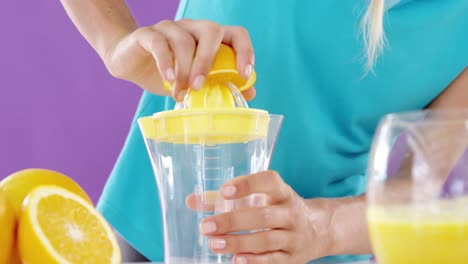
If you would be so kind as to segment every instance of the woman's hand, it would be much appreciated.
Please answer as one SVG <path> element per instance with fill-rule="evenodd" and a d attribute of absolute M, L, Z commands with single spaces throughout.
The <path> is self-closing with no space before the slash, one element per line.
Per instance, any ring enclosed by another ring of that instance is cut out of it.
<path fill-rule="evenodd" d="M 305 201 L 294 192 L 281 178 L 275 171 L 266 171 L 246 176 L 238 177 L 224 184 L 221 191 L 225 200 L 235 200 L 244 198 L 252 194 L 265 194 L 267 198 L 266 206 L 238 209 L 206 218 L 200 223 L 200 232 L 205 235 L 210 236 L 209 245 L 214 252 L 235 254 L 235 263 L 244 264 L 265 263 L 272 264 L 297 263 L 302 264 L 314 259 L 328 255 L 331 251 L 330 235 L 327 230 L 329 218 L 327 212 L 321 209 L 312 211 Z M 198 202 L 194 196 L 189 196 L 187 203 L 189 207 L 196 209 Z M 231 234 L 237 231 L 265 230 L 244 234 Z M 208 206 L 204 206 L 203 210 L 213 210 Z"/>
<path fill-rule="evenodd" d="M 113 76 L 133 82 L 148 91 L 157 94 L 167 94 L 162 85 L 162 78 L 173 83 L 173 97 L 180 102 L 189 87 L 195 89 L 201 88 L 210 69 L 220 44 L 224 43 L 233 47 L 237 55 L 237 68 L 242 77 L 248 79 L 252 73 L 254 62 L 254 53 L 250 38 L 247 30 L 241 27 L 229 26 L 222 26 L 210 21 L 204 21 L 184 19 L 177 21 L 165 20 L 151 26 L 140 28 L 117 40 L 115 45 L 108 50 L 103 58 L 109 71 Z M 255 94 L 254 89 L 250 89 L 243 93 L 247 100 L 252 99 Z"/>

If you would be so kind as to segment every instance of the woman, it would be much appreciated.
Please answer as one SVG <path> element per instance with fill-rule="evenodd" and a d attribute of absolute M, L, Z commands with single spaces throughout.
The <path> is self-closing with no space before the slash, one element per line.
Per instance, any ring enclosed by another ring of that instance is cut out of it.
<path fill-rule="evenodd" d="M 341 258 L 367 258 L 358 254 L 371 254 L 364 212 L 365 202 L 366 164 L 373 133 L 380 118 L 386 113 L 427 108 L 468 107 L 468 86 L 468 71 L 463 71 L 468 61 L 467 0 L 395 1 L 372 0 L 369 6 L 362 0 L 291 1 L 203 0 L 181 0 L 175 21 L 163 21 L 148 27 L 138 28 L 123 0 L 80 1 L 61 0 L 69 15 L 84 36 L 95 49 L 113 76 L 133 82 L 145 90 L 134 119 L 173 107 L 172 99 L 165 100 L 155 95 L 167 95 L 161 85 L 161 80 L 174 81 L 173 98 L 181 100 L 187 88 L 199 89 L 202 85 L 220 42 L 230 45 L 236 50 L 238 71 L 246 78 L 256 69 L 258 96 L 252 88 L 243 94 L 253 107 L 286 116 L 272 163 L 273 170 L 235 179 L 222 189 L 227 197 L 241 197 L 253 192 L 267 193 L 272 203 L 261 209 L 253 209 L 242 215 L 237 211 L 203 220 L 199 227 L 207 235 L 217 235 L 210 244 L 213 251 L 235 254 L 235 263 L 304 263 L 310 260 L 333 255 L 353 255 Z M 156 261 L 163 259 L 163 244 L 159 203 L 153 175 L 139 130 L 134 120 L 127 141 L 99 202 L 99 209 L 128 243 L 147 258 Z M 272 228 L 272 230 L 251 235 L 224 235 L 233 231 L 257 229 Z M 385 31 L 388 47 L 378 58 L 382 47 L 384 13 L 386 18 Z M 362 20 L 364 41 L 359 33 Z"/>

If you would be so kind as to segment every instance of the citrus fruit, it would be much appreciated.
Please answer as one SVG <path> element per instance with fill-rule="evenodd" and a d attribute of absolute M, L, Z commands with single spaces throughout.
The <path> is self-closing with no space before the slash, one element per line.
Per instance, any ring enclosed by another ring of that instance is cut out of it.
<path fill-rule="evenodd" d="M 235 51 L 231 47 L 224 44 L 221 44 L 216 56 L 213 62 L 212 67 L 205 81 L 205 85 L 222 84 L 226 84 L 229 82 L 235 85 L 240 91 L 244 91 L 252 87 L 256 81 L 256 74 L 253 70 L 250 79 L 246 80 L 241 77 L 237 70 L 236 57 Z M 166 81 L 162 81 L 165 89 L 170 90 L 172 89 L 172 83 Z"/>
<path fill-rule="evenodd" d="M 75 263 L 111 264 L 120 263 L 121 257 L 117 241 L 111 228 L 106 221 L 90 203 L 78 195 L 63 188 L 55 186 L 40 186 L 31 191 L 25 200 L 18 228 L 18 245 L 21 258 L 27 264 L 41 264 L 45 263 L 52 264 L 58 263 L 62 264 Z"/>
<path fill-rule="evenodd" d="M 17 246 L 15 243 L 13 246 L 13 250 L 11 254 L 10 261 L 9 259 L 8 264 L 22 264 L 22 262 L 19 255 Z"/>
<path fill-rule="evenodd" d="M 92 203 L 85 191 L 74 181 L 70 178 L 58 172 L 44 169 L 25 169 L 11 174 L 0 182 L 0 190 L 3 190 L 17 217 L 19 217 L 22 205 L 24 199 L 31 190 L 40 185 L 55 185 L 66 189 L 78 195 L 90 203 Z"/>
<path fill-rule="evenodd" d="M 9 263 L 9 259 L 10 259 L 13 247 L 14 240 L 15 226 L 15 217 L 14 212 L 8 201 L 6 196 L 5 196 L 0 189 L 0 264 Z"/>

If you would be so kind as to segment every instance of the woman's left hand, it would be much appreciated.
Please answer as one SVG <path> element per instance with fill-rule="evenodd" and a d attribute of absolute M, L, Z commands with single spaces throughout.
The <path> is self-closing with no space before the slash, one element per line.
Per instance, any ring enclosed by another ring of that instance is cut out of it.
<path fill-rule="evenodd" d="M 252 194 L 265 194 L 267 198 L 266 206 L 239 209 L 205 218 L 200 224 L 200 232 L 204 235 L 210 236 L 209 245 L 214 252 L 221 253 L 235 254 L 234 263 L 245 264 L 305 263 L 311 260 L 328 255 L 331 247 L 329 231 L 327 231 L 329 223 L 325 210 L 311 210 L 303 199 L 288 186 L 275 171 L 265 171 L 259 173 L 235 178 L 224 184 L 220 191 L 225 200 L 234 200 L 244 198 Z M 233 234 L 231 233 L 252 230 L 266 230 L 243 234 Z M 188 199 L 188 207 L 194 207 L 192 201 Z"/>

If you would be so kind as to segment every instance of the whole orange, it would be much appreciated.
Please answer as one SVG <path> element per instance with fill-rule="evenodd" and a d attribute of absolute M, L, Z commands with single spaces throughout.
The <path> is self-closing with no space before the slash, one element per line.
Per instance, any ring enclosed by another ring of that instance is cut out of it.
<path fill-rule="evenodd" d="M 80 186 L 80 185 L 70 178 L 61 173 L 52 170 L 40 169 L 36 169 L 27 169 L 16 172 L 3 179 L 0 183 L 0 188 L 6 196 L 7 199 L 10 203 L 15 213 L 16 217 L 19 217 L 24 199 L 28 195 L 31 190 L 41 185 L 54 185 L 68 190 L 76 194 L 92 204 L 91 200 L 84 190 Z"/>

